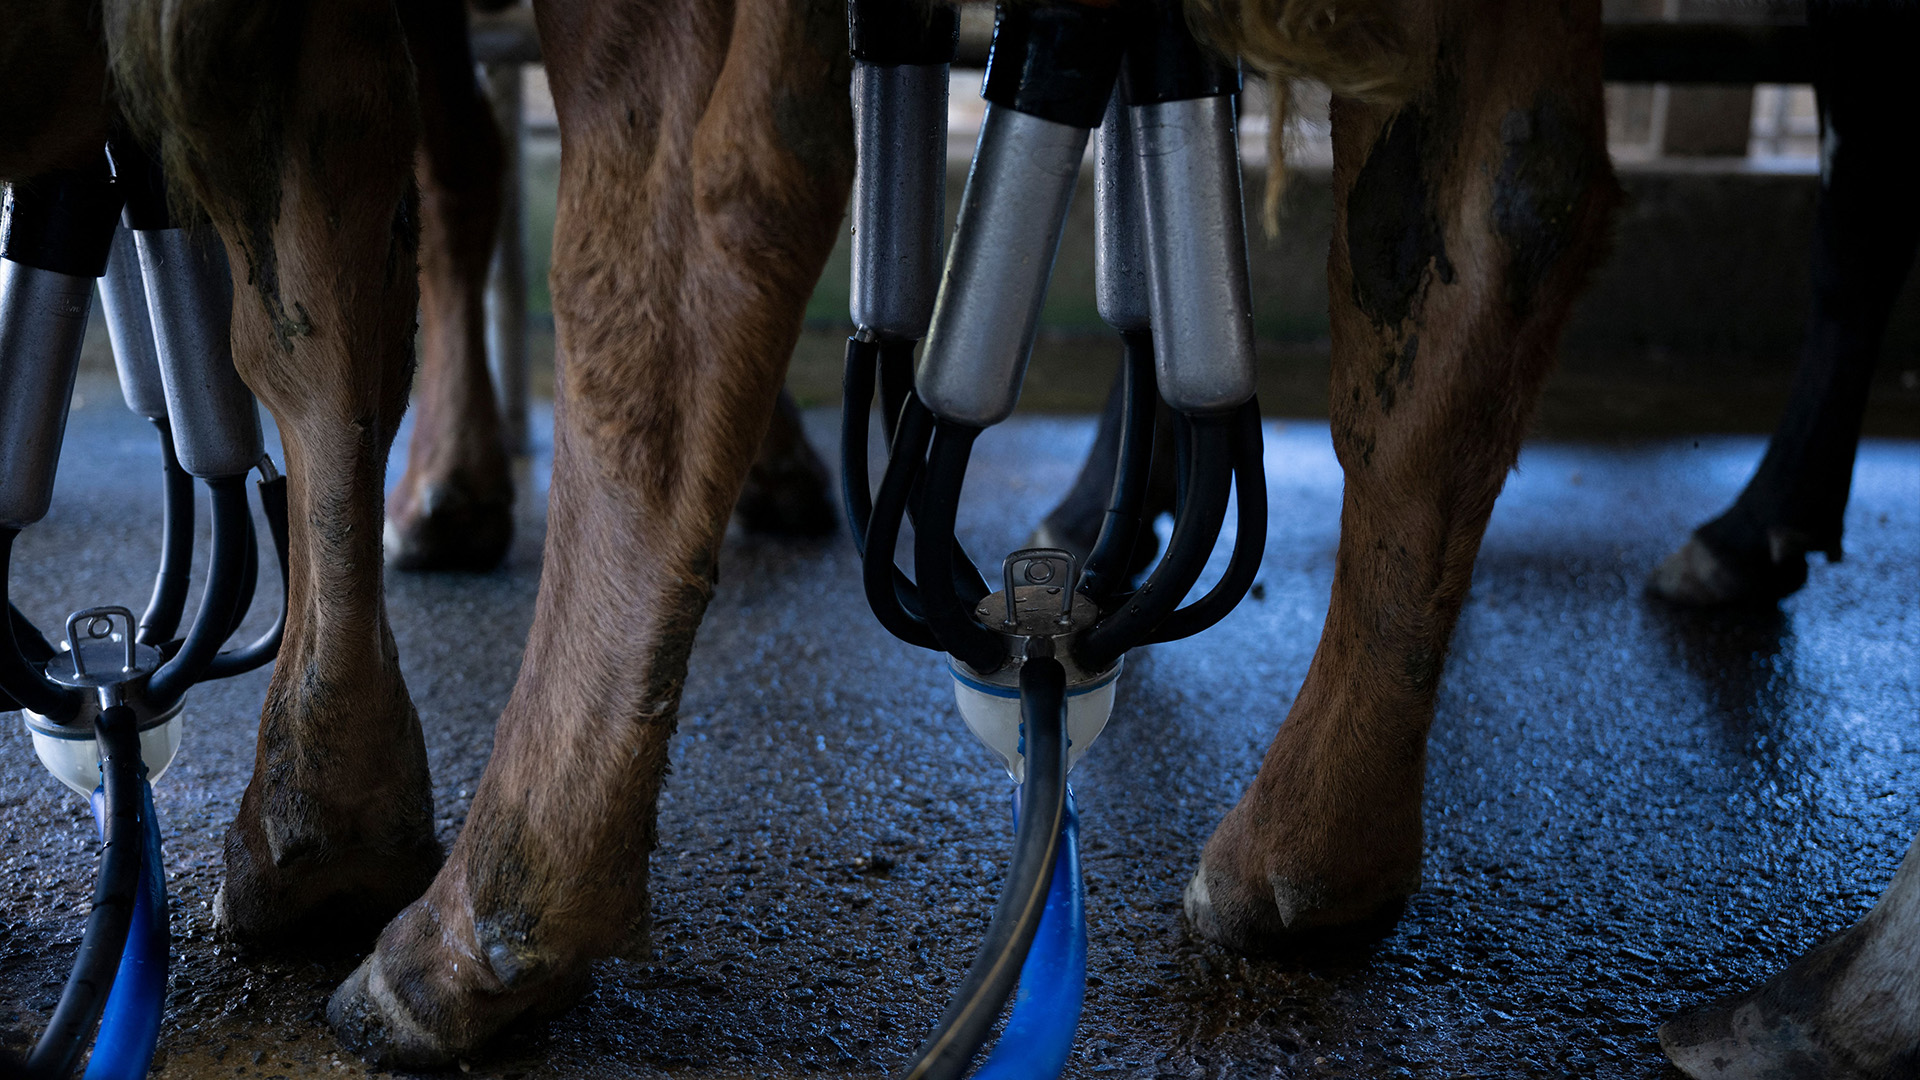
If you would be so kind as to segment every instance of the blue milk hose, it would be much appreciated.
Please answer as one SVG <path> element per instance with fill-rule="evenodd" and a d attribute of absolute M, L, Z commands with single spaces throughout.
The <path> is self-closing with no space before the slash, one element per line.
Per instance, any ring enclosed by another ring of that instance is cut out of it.
<path fill-rule="evenodd" d="M 143 777 L 141 813 L 144 831 L 142 878 L 124 951 L 106 1004 L 84 1080 L 140 1080 L 147 1075 L 155 1052 L 164 1004 L 169 954 L 169 930 L 159 829 L 151 789 Z M 103 794 L 97 789 L 91 803 L 104 835 Z"/>
<path fill-rule="evenodd" d="M 1060 842 L 1042 917 L 1024 962 L 1010 1019 L 989 1057 L 971 1080 L 1054 1080 L 1065 1070 L 1083 1003 L 1088 940 L 1077 841 L 1077 811 L 1069 788 Z"/>

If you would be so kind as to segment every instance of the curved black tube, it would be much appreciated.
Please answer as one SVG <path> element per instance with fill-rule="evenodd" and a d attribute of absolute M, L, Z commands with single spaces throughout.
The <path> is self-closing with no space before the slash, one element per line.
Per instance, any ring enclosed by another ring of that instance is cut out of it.
<path fill-rule="evenodd" d="M 280 611 L 273 626 L 253 642 L 243 648 L 218 654 L 209 664 L 202 677 L 202 681 L 224 678 L 256 669 L 277 658 L 287 619 L 287 608 L 290 584 L 288 558 L 288 508 L 285 476 L 258 482 L 260 498 L 266 516 L 280 571 L 281 593 Z"/>
<path fill-rule="evenodd" d="M 843 398 L 840 451 L 843 506 L 856 551 L 864 557 L 868 522 L 872 515 L 872 498 L 869 473 L 869 416 L 874 393 L 878 344 L 856 336 L 849 336 L 843 375 Z"/>
<path fill-rule="evenodd" d="M 36 626 L 9 601 L 7 611 L 16 644 L 21 655 L 32 664 L 43 665 L 57 655 L 57 651 L 45 638 Z"/>
<path fill-rule="evenodd" d="M 920 600 L 894 564 L 893 557 L 914 482 L 921 469 L 933 426 L 932 415 L 911 396 L 903 409 L 899 427 L 868 525 L 867 546 L 862 558 L 863 586 L 871 609 L 885 628 L 907 644 L 938 651 L 941 645 L 919 613 Z"/>
<path fill-rule="evenodd" d="M 843 504 L 857 553 L 866 558 L 868 525 L 874 513 L 868 464 L 869 407 L 873 401 L 875 356 L 884 364 L 897 361 L 902 354 L 910 362 L 912 344 L 878 344 L 850 336 L 843 380 L 843 407 L 841 442 Z M 911 579 L 896 567 L 893 571 L 894 591 L 901 608 L 914 619 L 922 618 L 919 594 Z M 888 446 L 892 447 L 895 422 L 889 418 L 885 424 Z M 911 508 L 917 490 L 917 485 L 909 490 L 908 503 Z"/>
<path fill-rule="evenodd" d="M 958 545 L 955 535 L 957 509 L 972 444 L 981 429 L 939 420 L 935 428 L 925 470 L 923 500 L 915 525 L 915 566 L 925 622 L 946 651 L 983 674 L 999 669 L 1007 659 L 1006 640 L 974 619 L 973 608 L 985 594 L 966 598 L 956 574 Z"/>
<path fill-rule="evenodd" d="M 51 682 L 23 651 L 15 632 L 15 611 L 8 602 L 9 613 L 0 637 L 0 689 L 19 706 L 57 721 L 63 721 L 75 715 L 82 702 L 80 693 Z M 0 528 L 0 601 L 6 601 L 11 551 L 18 530 Z"/>
<path fill-rule="evenodd" d="M 1199 600 L 1172 613 L 1148 634 L 1142 644 L 1158 643 L 1188 637 L 1210 628 L 1234 609 L 1254 582 L 1264 551 L 1268 513 L 1263 462 L 1263 439 L 1257 401 L 1249 400 L 1235 414 L 1233 440 L 1233 470 L 1237 508 L 1237 530 L 1233 549 L 1227 568 L 1218 582 Z"/>
<path fill-rule="evenodd" d="M 884 433 L 890 448 L 896 436 L 899 420 L 913 386 L 914 343 L 883 343 L 878 350 L 880 407 Z"/>
<path fill-rule="evenodd" d="M 1125 651 L 1142 642 L 1178 606 L 1204 570 L 1224 518 L 1232 473 L 1231 432 L 1228 416 L 1189 417 L 1182 436 L 1191 443 L 1183 492 L 1171 537 L 1161 561 L 1147 581 L 1131 595 L 1124 606 L 1087 630 L 1076 643 L 1075 659 L 1088 670 L 1104 670 Z"/>
<path fill-rule="evenodd" d="M 95 724 L 101 755 L 104 833 L 103 853 L 92 906 L 79 950 L 53 1016 L 28 1058 L 27 1073 L 36 1080 L 63 1080 L 70 1075 L 103 1009 L 128 936 L 142 869 L 143 836 L 141 780 L 144 768 L 140 758 L 135 715 L 124 705 L 102 711 Z"/>
<path fill-rule="evenodd" d="M 151 599 L 138 624 L 136 639 L 139 643 L 156 646 L 170 639 L 178 628 L 190 585 L 195 518 L 193 479 L 179 464 L 175 453 L 170 425 L 165 419 L 156 419 L 154 423 L 159 432 L 163 459 L 163 531 L 160 562 Z"/>
<path fill-rule="evenodd" d="M 1102 528 L 1082 570 L 1080 590 L 1098 604 L 1108 599 L 1127 578 L 1151 474 L 1157 401 L 1153 361 L 1152 331 L 1122 331 L 1126 364 L 1122 428 L 1114 482 Z"/>
<path fill-rule="evenodd" d="M 922 1044 L 899 1080 L 958 1080 L 988 1034 L 1014 988 L 1043 911 L 1064 822 L 1066 789 L 1065 672 L 1057 660 L 1048 657 L 1027 659 L 1019 671 L 1026 769 L 1013 860 L 979 953 L 932 1034 Z"/>
<path fill-rule="evenodd" d="M 167 709 L 194 683 L 202 679 L 231 630 L 234 610 L 239 596 L 250 522 L 244 475 L 208 480 L 212 511 L 212 545 L 202 597 L 192 625 L 180 649 L 150 678 L 148 693 L 156 711 Z"/>

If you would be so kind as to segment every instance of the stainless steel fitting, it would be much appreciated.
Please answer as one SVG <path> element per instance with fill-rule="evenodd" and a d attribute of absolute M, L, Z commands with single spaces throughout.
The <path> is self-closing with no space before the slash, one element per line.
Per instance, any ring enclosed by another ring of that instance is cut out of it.
<path fill-rule="evenodd" d="M 1215 413 L 1234 409 L 1256 392 L 1248 265 L 1233 97 L 1217 95 L 1133 107 L 1131 111 L 1139 155 L 1144 202 L 1156 368 L 1160 393 L 1170 406 L 1187 413 Z"/>
<path fill-rule="evenodd" d="M 1086 752 L 1110 719 L 1123 656 L 1101 671 L 1087 671 L 1073 658 L 1072 640 L 1100 617 L 1096 605 L 1076 588 L 1077 562 L 1064 550 L 1037 548 L 1013 552 L 1003 563 L 1004 589 L 981 600 L 975 610 L 976 618 L 1008 639 L 1010 662 L 992 673 L 980 673 L 954 656 L 947 659 L 962 720 L 984 744 L 1001 755 L 1015 778 L 1024 774 L 1019 671 L 1029 657 L 1050 656 L 1064 668 L 1070 768 Z"/>
<path fill-rule="evenodd" d="M 1104 321 L 1117 330 L 1130 331 L 1150 328 L 1149 275 L 1145 243 L 1139 168 L 1131 124 L 1131 110 L 1122 103 L 1118 87 L 1100 128 L 1094 132 L 1096 177 L 1095 186 L 1096 225 L 1095 282 L 1097 310 Z"/>
<path fill-rule="evenodd" d="M 93 280 L 34 267 L 0 258 L 0 527 L 20 529 L 40 520 L 48 510 L 93 292 Z"/>
<path fill-rule="evenodd" d="M 104 316 L 124 399 L 130 411 L 154 421 L 167 418 L 166 402 L 134 233 L 123 227 L 116 230 L 105 274 L 98 282 L 101 309 Z"/>
<path fill-rule="evenodd" d="M 215 231 L 204 225 L 195 229 L 137 230 L 136 238 L 177 457 L 188 474 L 204 479 L 243 475 L 258 464 L 264 449 L 256 402 L 234 368 L 231 349 L 232 288 L 225 252 Z"/>
<path fill-rule="evenodd" d="M 1088 135 L 1087 129 L 1050 121 L 989 103 L 964 193 L 953 245 L 949 251 L 928 339 L 916 372 L 915 389 L 928 408 L 941 419 L 983 428 L 1008 418 L 1017 401 Z"/>
<path fill-rule="evenodd" d="M 855 61 L 852 84 L 857 160 L 852 203 L 851 314 L 854 322 L 883 341 L 915 341 L 927 335 L 938 291 L 944 224 L 949 65 L 884 65 Z"/>

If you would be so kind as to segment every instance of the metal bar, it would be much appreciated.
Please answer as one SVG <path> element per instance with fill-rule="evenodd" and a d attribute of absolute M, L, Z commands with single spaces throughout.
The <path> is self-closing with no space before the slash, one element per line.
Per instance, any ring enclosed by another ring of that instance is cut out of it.
<path fill-rule="evenodd" d="M 1685 83 L 1807 83 L 1813 81 L 1808 29 L 1803 25 L 1753 25 L 1709 23 L 1624 22 L 1605 25 L 1603 75 L 1607 81 Z M 990 38 L 982 34 L 969 34 L 965 14 L 956 67 L 980 68 L 986 65 Z"/>
<path fill-rule="evenodd" d="M 1604 29 L 1603 78 L 1615 82 L 1713 83 L 1740 84 L 1763 83 L 1811 83 L 1813 76 L 1810 30 L 1801 25 L 1746 25 L 1645 22 L 1608 24 Z"/>

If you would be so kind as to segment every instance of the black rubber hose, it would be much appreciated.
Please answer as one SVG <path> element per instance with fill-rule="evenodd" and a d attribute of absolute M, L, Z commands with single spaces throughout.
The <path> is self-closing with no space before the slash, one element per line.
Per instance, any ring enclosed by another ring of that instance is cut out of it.
<path fill-rule="evenodd" d="M 74 716 L 82 704 L 80 693 L 51 682 L 23 651 L 15 632 L 14 610 L 8 601 L 9 613 L 0 643 L 0 689 L 19 706 L 59 722 Z M 12 546 L 18 531 L 10 528 L 0 528 L 0 600 L 6 600 Z"/>
<path fill-rule="evenodd" d="M 1103 671 L 1127 650 L 1143 642 L 1163 620 L 1175 610 L 1204 571 L 1225 516 L 1233 468 L 1230 420 L 1226 415 L 1191 418 L 1183 427 L 1182 438 L 1191 442 L 1182 497 L 1166 552 L 1152 574 L 1121 608 L 1088 629 L 1076 643 L 1075 658 L 1088 671 Z"/>
<path fill-rule="evenodd" d="M 843 385 L 842 458 L 844 498 L 858 549 L 864 557 L 866 521 L 871 515 L 867 461 L 867 404 L 873 400 L 876 361 L 879 370 L 880 406 L 886 443 L 891 452 L 898 429 L 898 421 L 912 388 L 914 342 L 868 342 L 850 336 Z M 955 590 L 971 606 L 990 592 L 979 570 L 957 543 L 953 559 Z M 907 609 L 919 613 L 918 590 L 904 576 L 896 585 L 906 598 Z M 916 521 L 923 494 L 917 481 L 909 493 L 908 515 Z M 857 523 L 851 518 L 864 507 L 865 513 Z"/>
<path fill-rule="evenodd" d="M 869 414 L 874 390 L 874 360 L 876 348 L 883 350 L 899 346 L 880 345 L 850 336 L 843 382 L 843 409 L 841 441 L 843 502 L 857 553 L 864 559 L 867 551 L 867 534 L 873 510 L 868 461 Z M 895 566 L 893 573 L 895 595 L 902 610 L 914 620 L 922 617 L 917 586 Z M 892 444 L 890 429 L 888 445 Z"/>
<path fill-rule="evenodd" d="M 884 433 L 890 448 L 896 436 L 898 424 L 913 385 L 914 361 L 914 343 L 895 343 L 882 344 L 878 351 L 880 407 Z"/>
<path fill-rule="evenodd" d="M 955 573 L 959 545 L 955 537 L 957 510 L 972 445 L 982 429 L 945 421 L 937 421 L 924 475 L 923 503 L 915 525 L 915 569 L 925 622 L 945 650 L 982 674 L 1001 668 L 1008 657 L 1004 638 L 981 624 L 972 611 L 982 596 L 964 597 Z"/>
<path fill-rule="evenodd" d="M 209 480 L 212 514 L 212 548 L 200 603 L 192 625 L 180 649 L 150 678 L 148 693 L 155 712 L 164 711 L 205 674 L 231 630 L 233 614 L 239 594 L 251 517 L 243 475 Z"/>
<path fill-rule="evenodd" d="M 843 377 L 843 398 L 840 451 L 843 506 L 857 552 L 864 556 L 868 523 L 873 510 L 869 470 L 869 421 L 875 386 L 875 370 L 879 344 L 851 335 L 848 339 Z"/>
<path fill-rule="evenodd" d="M 898 1080 L 958 1080 L 984 1041 L 1013 990 L 1042 915 L 1065 816 L 1066 776 L 1066 741 L 1065 672 L 1059 662 L 1051 657 L 1027 658 L 1020 671 L 1022 726 L 1026 770 L 1021 792 L 1021 811 L 1012 863 L 979 953 L 931 1035 L 923 1043 Z"/>
<path fill-rule="evenodd" d="M 280 572 L 281 594 L 280 612 L 273 626 L 252 643 L 240 649 L 218 654 L 208 665 L 202 680 L 220 679 L 254 670 L 275 659 L 279 651 L 288 615 L 287 609 L 290 586 L 288 543 L 288 515 L 287 482 L 284 476 L 258 482 L 259 495 L 268 524 Z"/>
<path fill-rule="evenodd" d="M 159 432 L 163 459 L 163 532 L 159 566 L 151 599 L 139 622 L 136 638 L 139 643 L 157 646 L 171 638 L 178 628 L 190 586 L 195 519 L 194 479 L 180 466 L 175 453 L 170 425 L 165 419 L 156 419 L 154 423 Z"/>
<path fill-rule="evenodd" d="M 96 735 L 101 751 L 104 833 L 103 851 L 92 906 L 78 952 L 54 1014 L 28 1059 L 27 1074 L 35 1080 L 63 1080 L 71 1074 L 104 1008 L 128 936 L 141 875 L 144 831 L 140 816 L 143 799 L 140 787 L 143 773 L 135 717 L 130 707 L 118 706 L 105 710 L 96 720 Z"/>
<path fill-rule="evenodd" d="M 1155 382 L 1152 333 L 1144 331 L 1122 331 L 1126 366 L 1123 387 L 1123 421 L 1114 482 L 1101 530 L 1082 570 L 1080 590 L 1097 604 L 1106 601 L 1128 579 L 1133 549 L 1140 530 L 1145 499 L 1152 473 L 1158 398 Z"/>
<path fill-rule="evenodd" d="M 913 485 L 924 464 L 924 454 L 933 429 L 932 415 L 911 396 L 902 411 L 899 428 L 868 524 L 867 544 L 862 561 L 863 587 L 870 606 L 882 625 L 902 642 L 940 652 L 941 645 L 919 612 L 920 601 L 894 563 L 894 554 Z"/>
<path fill-rule="evenodd" d="M 1250 400 L 1236 413 L 1232 452 L 1237 522 L 1235 542 L 1228 566 L 1219 581 L 1199 600 L 1172 613 L 1148 634 L 1143 643 L 1157 643 L 1188 637 L 1210 628 L 1233 610 L 1253 584 L 1263 556 L 1267 530 L 1268 508 L 1263 462 L 1263 438 L 1257 401 Z"/>
<path fill-rule="evenodd" d="M 223 641 L 230 637 L 244 622 L 249 612 L 257 589 L 260 564 L 258 536 L 250 512 L 246 517 L 242 548 L 243 556 L 239 589 Z"/>

